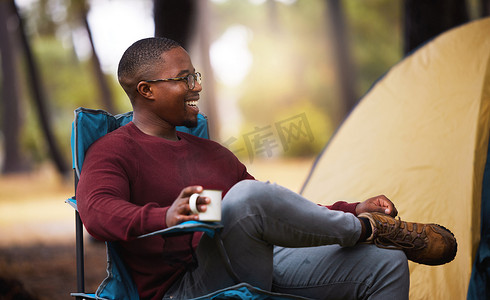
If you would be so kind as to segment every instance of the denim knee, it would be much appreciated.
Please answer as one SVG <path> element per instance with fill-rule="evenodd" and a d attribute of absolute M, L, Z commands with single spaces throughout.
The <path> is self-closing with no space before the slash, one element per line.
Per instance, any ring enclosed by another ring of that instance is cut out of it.
<path fill-rule="evenodd" d="M 268 182 L 264 182 L 253 180 L 243 180 L 234 185 L 228 192 L 224 198 L 222 204 L 222 208 L 223 218 L 229 219 L 230 218 L 235 220 L 241 216 L 253 214 L 254 215 L 259 215 L 264 213 L 264 210 L 268 210 L 268 206 L 274 205 L 276 201 L 272 201 L 271 197 L 275 185 Z"/>
<path fill-rule="evenodd" d="M 383 249 L 382 254 L 378 256 L 378 261 L 380 273 L 377 275 L 381 277 L 380 279 L 387 283 L 390 282 L 395 282 L 405 288 L 408 288 L 409 280 L 409 273 L 408 260 L 404 252 L 400 250 Z"/>

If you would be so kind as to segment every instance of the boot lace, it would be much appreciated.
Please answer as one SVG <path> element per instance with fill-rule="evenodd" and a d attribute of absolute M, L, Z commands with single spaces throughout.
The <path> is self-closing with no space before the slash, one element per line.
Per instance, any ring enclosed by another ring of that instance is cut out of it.
<path fill-rule="evenodd" d="M 375 220 L 378 225 L 376 229 L 375 237 L 373 242 L 378 247 L 386 249 L 409 249 L 416 250 L 424 248 L 426 246 L 423 240 L 425 236 L 425 225 L 414 223 L 411 231 L 405 221 L 403 223 L 399 217 L 398 220 L 394 220 L 394 224 L 387 221 Z M 421 234 L 417 232 L 417 226 L 422 226 Z M 419 238 L 422 243 L 415 243 Z"/>

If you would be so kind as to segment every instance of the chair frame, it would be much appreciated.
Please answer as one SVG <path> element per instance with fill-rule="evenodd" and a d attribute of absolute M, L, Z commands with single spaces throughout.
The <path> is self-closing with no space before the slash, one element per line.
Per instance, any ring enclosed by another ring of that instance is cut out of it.
<path fill-rule="evenodd" d="M 110 265 L 115 265 L 116 272 L 120 272 L 117 268 L 126 269 L 118 263 L 119 259 L 111 264 L 111 255 L 117 254 L 117 245 L 107 242 L 108 266 L 108 278 L 107 276 L 94 294 L 85 294 L 85 287 L 84 235 L 84 226 L 77 208 L 76 197 L 78 184 L 84 157 L 79 161 L 79 151 L 83 151 L 83 156 L 89 145 L 82 144 L 80 149 L 79 145 L 77 128 L 78 116 L 79 112 L 86 112 L 92 115 L 103 114 L 107 117 L 113 117 L 115 123 L 110 123 L 107 119 L 107 124 L 103 124 L 106 132 L 100 136 L 92 137 L 96 139 L 121 126 L 129 122 L 127 117 L 132 117 L 132 112 L 116 115 L 115 116 L 102 110 L 96 110 L 80 107 L 75 110 L 75 118 L 72 129 L 72 153 L 74 176 L 75 196 L 64 201 L 75 209 L 76 259 L 77 292 L 70 294 L 78 300 L 87 299 L 105 299 L 98 295 L 100 291 L 103 295 L 106 284 L 113 285 L 119 283 L 125 283 L 132 285 L 129 289 L 131 295 L 136 295 L 137 291 L 132 282 L 122 280 L 115 280 L 111 273 L 115 270 Z M 254 299 L 307 299 L 302 297 L 275 293 L 262 290 L 242 282 L 233 270 L 221 238 L 221 230 L 223 227 L 221 224 L 212 222 L 188 221 L 175 226 L 143 235 L 137 238 L 143 238 L 154 235 L 168 235 L 189 232 L 203 232 L 213 238 L 223 261 L 225 268 L 230 276 L 235 281 L 236 285 L 199 298 L 197 299 L 207 299 L 208 296 L 217 296 L 229 295 L 235 298 L 236 295 L 241 293 L 252 294 Z M 179 126 L 177 129 L 181 131 L 205 138 L 209 138 L 206 115 L 199 115 L 200 123 L 194 130 Z M 123 271 L 117 275 L 124 277 Z M 93 143 L 94 140 L 88 143 Z"/>

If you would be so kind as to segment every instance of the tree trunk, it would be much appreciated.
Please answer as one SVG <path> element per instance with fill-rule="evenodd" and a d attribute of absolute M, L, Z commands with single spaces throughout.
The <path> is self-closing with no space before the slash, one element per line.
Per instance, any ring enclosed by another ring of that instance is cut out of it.
<path fill-rule="evenodd" d="M 344 14 L 340 0 L 326 0 L 326 16 L 331 36 L 331 40 L 333 45 L 333 60 L 335 63 L 335 74 L 337 74 L 338 80 L 340 99 L 341 105 L 339 121 L 342 121 L 347 114 L 351 111 L 353 107 L 357 104 L 358 98 L 356 90 L 356 74 L 351 54 L 348 36 Z"/>
<path fill-rule="evenodd" d="M 201 60 L 203 76 L 203 100 L 199 106 L 203 108 L 203 111 L 207 116 L 209 120 L 209 134 L 211 139 L 219 140 L 219 128 L 220 124 L 219 119 L 216 102 L 215 81 L 214 73 L 211 65 L 209 52 L 210 46 L 210 40 L 209 25 L 211 21 L 209 18 L 209 0 L 199 0 L 197 9 L 198 15 L 197 19 L 198 21 L 197 31 L 201 56 Z"/>
<path fill-rule="evenodd" d="M 114 101 L 113 96 L 106 77 L 101 68 L 100 61 L 97 54 L 94 44 L 91 30 L 87 18 L 87 12 L 86 1 L 80 2 L 81 17 L 83 24 L 88 35 L 91 47 L 92 52 L 91 61 L 93 66 L 93 70 L 98 88 L 100 100 L 100 103 L 103 105 L 104 109 L 112 113 L 116 113 L 114 105 Z"/>
<path fill-rule="evenodd" d="M 482 0 L 480 1 L 481 9 L 481 17 L 485 17 L 490 16 L 490 0 Z"/>
<path fill-rule="evenodd" d="M 449 29 L 469 21 L 469 17 L 465 0 L 404 0 L 403 7 L 404 5 L 404 54 L 408 54 L 426 42 L 443 32 Z"/>
<path fill-rule="evenodd" d="M 37 110 L 42 131 L 49 148 L 49 153 L 59 173 L 66 175 L 68 174 L 69 168 L 64 159 L 57 145 L 55 137 L 50 123 L 49 114 L 47 110 L 47 102 L 42 87 L 41 77 L 40 77 L 32 50 L 25 32 L 23 24 L 23 20 L 14 3 L 13 7 L 19 22 L 19 31 L 21 40 L 21 44 L 23 48 L 26 61 L 28 78 L 27 79 Z"/>
<path fill-rule="evenodd" d="M 192 36 L 196 14 L 196 0 L 154 0 L 154 12 L 155 34 L 156 37 L 164 37 L 172 39 L 181 44 L 184 48 L 188 50 Z"/>
<path fill-rule="evenodd" d="M 0 41 L 1 39 L 0 47 L 2 74 L 1 96 L 2 102 L 2 125 L 4 140 L 4 163 L 2 169 L 2 174 L 17 173 L 22 172 L 26 170 L 26 162 L 22 160 L 20 141 L 20 130 L 21 126 L 20 111 L 20 103 L 17 60 L 16 53 L 16 49 L 17 43 L 13 42 L 15 34 L 11 34 L 14 30 L 9 27 L 15 19 L 15 13 L 12 8 L 13 6 L 13 1 L 0 1 Z"/>

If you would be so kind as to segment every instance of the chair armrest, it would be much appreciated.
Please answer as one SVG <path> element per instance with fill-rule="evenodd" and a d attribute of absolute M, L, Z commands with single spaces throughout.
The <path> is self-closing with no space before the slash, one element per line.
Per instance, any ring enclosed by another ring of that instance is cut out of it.
<path fill-rule="evenodd" d="M 222 229 L 223 225 L 219 223 L 213 222 L 192 221 L 189 221 L 161 230 L 156 231 L 146 234 L 140 236 L 137 238 L 142 238 L 155 235 L 161 235 L 163 236 L 188 232 L 203 232 L 212 237 L 213 237 L 216 231 Z"/>
<path fill-rule="evenodd" d="M 215 222 L 191 221 L 187 221 L 169 228 L 163 229 L 139 236 L 138 238 L 142 238 L 150 236 L 157 235 L 167 236 L 172 234 L 176 234 L 190 232 L 203 232 L 210 236 L 210 237 L 214 237 L 215 231 L 223 228 L 222 224 Z M 72 197 L 64 201 L 78 211 L 76 198 Z"/>
<path fill-rule="evenodd" d="M 77 202 L 75 198 L 73 197 L 66 199 L 65 202 L 66 203 L 73 207 L 75 210 L 79 210 L 77 208 Z"/>

